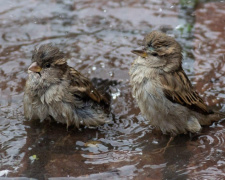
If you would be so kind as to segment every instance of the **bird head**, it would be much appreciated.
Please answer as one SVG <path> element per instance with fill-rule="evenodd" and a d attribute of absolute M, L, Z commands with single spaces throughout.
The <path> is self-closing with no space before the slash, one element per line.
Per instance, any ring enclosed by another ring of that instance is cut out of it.
<path fill-rule="evenodd" d="M 28 69 L 28 73 L 31 74 L 37 78 L 39 78 L 45 81 L 50 83 L 54 83 L 57 79 L 60 79 L 66 70 L 67 68 L 67 63 L 64 57 L 64 55 L 58 48 L 53 46 L 50 44 L 44 44 L 46 45 L 41 45 L 37 50 L 35 47 L 35 49 L 32 56 L 32 63 Z"/>
<path fill-rule="evenodd" d="M 182 57 L 182 49 L 178 42 L 173 38 L 161 32 L 155 31 L 153 31 L 144 37 L 143 44 L 144 48 L 141 50 L 136 50 L 130 51 L 133 53 L 139 56 L 144 59 L 145 65 L 150 67 L 151 68 L 158 68 L 163 70 L 167 72 L 173 71 L 181 67 Z"/>

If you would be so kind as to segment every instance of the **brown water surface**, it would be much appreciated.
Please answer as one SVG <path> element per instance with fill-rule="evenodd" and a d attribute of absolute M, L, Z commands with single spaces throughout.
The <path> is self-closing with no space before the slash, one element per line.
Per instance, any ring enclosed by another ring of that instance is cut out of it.
<path fill-rule="evenodd" d="M 51 177 L 75 177 L 79 179 L 223 179 L 225 175 L 225 135 L 224 122 L 214 123 L 209 127 L 205 127 L 200 135 L 191 138 L 187 135 L 178 136 L 164 154 L 153 154 L 155 150 L 165 146 L 169 138 L 156 132 L 141 115 L 136 103 L 132 97 L 129 82 L 128 70 L 135 57 L 130 51 L 139 47 L 145 34 L 153 30 L 161 30 L 174 36 L 183 47 L 184 53 L 183 68 L 206 103 L 215 109 L 221 109 L 225 103 L 224 75 L 225 69 L 225 1 L 196 1 L 160 0 L 136 1 L 78 0 L 74 2 L 67 0 L 22 0 L 13 0 L 9 1 L 0 1 L 0 120 L 0 177 L 29 177 L 39 179 L 47 179 Z M 113 122 L 94 129 L 83 128 L 79 130 L 70 127 L 67 131 L 66 126 L 52 122 L 41 123 L 37 121 L 32 122 L 24 120 L 22 102 L 23 90 L 27 76 L 27 69 L 30 63 L 32 51 L 36 45 L 50 42 L 54 43 L 67 54 L 69 64 L 90 78 L 99 78 L 117 81 L 116 85 L 111 87 L 112 100 L 111 107 L 115 117 Z"/>

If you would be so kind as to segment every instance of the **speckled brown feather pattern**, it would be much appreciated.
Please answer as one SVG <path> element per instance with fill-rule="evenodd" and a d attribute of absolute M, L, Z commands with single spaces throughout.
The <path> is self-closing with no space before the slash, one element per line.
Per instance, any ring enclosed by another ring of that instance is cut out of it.
<path fill-rule="evenodd" d="M 79 72 L 72 68 L 70 68 L 70 71 L 69 71 L 71 79 L 71 91 L 74 91 L 74 93 L 78 93 L 83 97 L 84 97 L 88 96 L 90 98 L 94 101 L 98 103 L 102 102 L 107 104 L 109 103 L 107 99 L 95 89 L 90 81 L 85 77 L 79 73 Z"/>
<path fill-rule="evenodd" d="M 161 86 L 162 84 L 162 89 L 168 99 L 175 103 L 178 103 L 187 107 L 191 109 L 192 110 L 205 114 L 210 114 L 211 112 L 208 108 L 207 106 L 199 95 L 193 88 L 189 80 L 183 70 L 181 69 L 180 71 L 176 71 L 165 75 L 165 74 L 160 76 Z"/>
<path fill-rule="evenodd" d="M 108 107 L 108 101 L 101 93 L 96 90 L 88 78 L 87 78 L 73 68 L 68 66 L 63 53 L 58 48 L 48 44 L 45 45 L 41 45 L 38 49 L 35 49 L 32 58 L 32 63 L 28 70 L 29 75 L 26 84 L 24 96 L 24 114 L 27 119 L 39 119 L 42 121 L 47 118 L 50 117 L 61 123 L 67 124 L 67 126 L 74 125 L 78 128 L 80 125 L 93 126 L 97 126 L 110 120 L 105 112 L 106 107 Z"/>
<path fill-rule="evenodd" d="M 179 134 L 184 134 L 189 132 L 196 133 L 201 130 L 201 125 L 210 125 L 213 121 L 217 121 L 225 117 L 225 113 L 214 112 L 208 108 L 199 95 L 192 86 L 182 67 L 182 49 L 179 43 L 173 38 L 161 32 L 153 31 L 146 36 L 143 41 L 144 46 L 143 50 L 133 50 L 132 52 L 138 55 L 131 67 L 129 72 L 130 76 L 130 83 L 133 88 L 132 93 L 135 98 L 142 113 L 151 125 L 158 127 L 164 134 L 169 134 L 172 136 Z"/>

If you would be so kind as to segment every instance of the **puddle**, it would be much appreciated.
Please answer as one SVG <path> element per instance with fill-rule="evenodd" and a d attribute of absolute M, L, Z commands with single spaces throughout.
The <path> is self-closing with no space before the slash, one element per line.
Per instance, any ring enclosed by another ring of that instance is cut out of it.
<path fill-rule="evenodd" d="M 38 179 L 42 179 L 66 177 L 76 177 L 80 179 L 175 179 L 199 179 L 222 179 L 225 175 L 225 168 L 224 123 L 220 122 L 209 127 L 205 127 L 200 135 L 192 138 L 184 135 L 177 137 L 164 154 L 153 154 L 154 150 L 164 147 L 170 138 L 157 133 L 141 115 L 136 103 L 132 97 L 129 82 L 128 70 L 135 57 L 130 51 L 140 46 L 144 35 L 153 30 L 162 30 L 174 36 L 184 48 L 184 54 L 183 68 L 206 103 L 215 109 L 221 109 L 225 103 L 224 86 L 225 58 L 224 27 L 225 1 L 207 2 L 201 1 L 197 4 L 180 0 L 158 1 L 154 0 L 144 1 L 92 1 L 88 0 L 72 2 L 64 0 L 40 1 L 35 0 L 29 1 L 13 0 L 9 2 L 0 2 L 0 30 L 1 34 L 0 43 L 0 170 L 1 177 L 28 177 Z M 50 42 L 55 44 L 66 53 L 69 64 L 91 79 L 95 77 L 120 82 L 111 87 L 112 95 L 112 112 L 115 116 L 114 121 L 94 129 L 83 128 L 78 130 L 71 127 L 67 130 L 66 126 L 52 122 L 29 122 L 24 119 L 22 103 L 23 90 L 27 76 L 27 69 L 29 65 L 33 48 L 37 45 Z"/>

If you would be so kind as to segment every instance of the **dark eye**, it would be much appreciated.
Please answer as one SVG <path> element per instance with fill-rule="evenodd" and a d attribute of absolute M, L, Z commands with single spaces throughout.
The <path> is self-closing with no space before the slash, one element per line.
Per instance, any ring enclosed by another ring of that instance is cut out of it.
<path fill-rule="evenodd" d="M 51 64 L 50 66 L 50 63 L 48 63 L 44 66 L 47 68 L 50 68 Z"/>
<path fill-rule="evenodd" d="M 154 53 L 153 51 L 152 56 L 158 56 L 158 55 L 155 51 Z"/>

